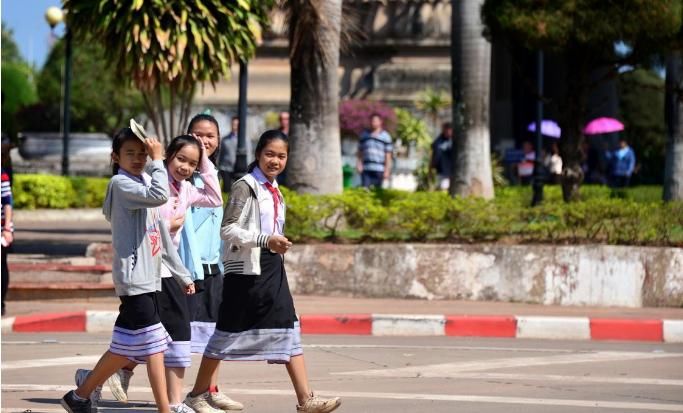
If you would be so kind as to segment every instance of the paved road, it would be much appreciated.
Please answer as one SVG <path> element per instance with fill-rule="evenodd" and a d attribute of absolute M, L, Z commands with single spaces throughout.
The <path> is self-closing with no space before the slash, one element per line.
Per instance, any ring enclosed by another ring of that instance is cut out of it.
<path fill-rule="evenodd" d="M 322 394 L 335 394 L 343 397 L 341 412 L 397 413 L 402 412 L 450 413 L 455 412 L 554 413 L 683 411 L 683 345 L 662 344 L 480 339 L 459 339 L 444 337 L 390 337 L 304 336 L 305 350 L 313 387 Z M 57 398 L 72 387 L 73 373 L 77 367 L 93 365 L 108 343 L 109 334 L 2 334 L 2 412 L 61 412 Z M 248 413 L 294 412 L 294 400 L 285 368 L 261 363 L 223 363 L 220 384 L 231 396 L 245 403 Z M 154 410 L 149 402 L 153 398 L 141 368 L 132 381 L 131 399 L 136 401 L 128 406 L 105 401 L 99 412 L 144 412 Z M 187 375 L 191 378 L 197 373 L 195 367 Z M 104 399 L 112 399 L 105 387 Z"/>

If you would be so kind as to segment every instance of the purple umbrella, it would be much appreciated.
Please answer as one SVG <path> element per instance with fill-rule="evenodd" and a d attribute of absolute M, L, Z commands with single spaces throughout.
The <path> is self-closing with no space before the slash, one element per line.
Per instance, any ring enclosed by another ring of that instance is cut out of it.
<path fill-rule="evenodd" d="M 589 122 L 583 130 L 584 135 L 595 135 L 616 132 L 624 130 L 624 125 L 619 121 L 615 119 L 611 118 L 604 117 L 600 117 Z"/>
<path fill-rule="evenodd" d="M 561 134 L 561 130 L 559 126 L 555 121 L 549 120 L 542 120 L 541 125 L 541 134 L 549 137 L 556 138 L 560 138 Z M 530 132 L 536 132 L 536 122 L 531 122 L 528 126 L 527 130 Z"/>

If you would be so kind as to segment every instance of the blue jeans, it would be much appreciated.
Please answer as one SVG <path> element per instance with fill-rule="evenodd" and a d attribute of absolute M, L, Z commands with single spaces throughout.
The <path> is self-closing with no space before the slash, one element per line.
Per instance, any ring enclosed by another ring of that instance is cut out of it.
<path fill-rule="evenodd" d="M 382 187 L 384 172 L 382 171 L 363 171 L 361 175 L 362 186 L 368 188 L 372 187 L 376 187 L 380 188 Z"/>

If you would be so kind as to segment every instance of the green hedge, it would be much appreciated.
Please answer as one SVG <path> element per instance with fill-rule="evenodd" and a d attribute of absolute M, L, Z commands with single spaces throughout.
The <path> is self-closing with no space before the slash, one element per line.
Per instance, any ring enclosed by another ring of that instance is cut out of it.
<path fill-rule="evenodd" d="M 328 240 L 344 242 L 382 241 L 478 242 L 547 243 L 565 244 L 597 242 L 610 244 L 683 246 L 683 203 L 664 203 L 657 200 L 661 195 L 661 188 L 637 188 L 616 192 L 604 187 L 582 187 L 583 201 L 570 204 L 563 204 L 559 187 L 546 187 L 544 205 L 534 208 L 530 208 L 531 188 L 501 188 L 494 200 L 451 198 L 443 192 L 419 192 L 348 190 L 341 195 L 327 196 L 299 195 L 287 190 L 285 195 L 288 201 L 287 236 L 295 241 Z"/>
<path fill-rule="evenodd" d="M 559 186 L 546 186 L 544 204 L 535 208 L 529 207 L 531 192 L 530 187 L 509 187 L 497 189 L 495 200 L 452 198 L 442 192 L 408 192 L 392 190 L 369 191 L 362 189 L 350 189 L 339 195 L 313 195 L 299 194 L 283 189 L 288 204 L 287 217 L 287 236 L 297 242 L 322 240 L 340 242 L 395 241 L 466 242 L 556 243 L 563 244 L 596 242 L 610 244 L 683 246 L 683 203 L 661 203 L 661 187 L 638 187 L 616 192 L 604 186 L 585 186 L 581 188 L 582 201 L 570 204 L 563 203 Z M 99 208 L 103 204 L 108 178 L 68 178 L 46 175 L 15 175 L 14 184 L 15 207 L 20 209 L 86 207 Z"/>
<path fill-rule="evenodd" d="M 66 177 L 50 175 L 30 174 L 15 174 L 13 183 L 14 208 L 22 209 L 51 208 L 55 209 L 72 208 L 98 208 L 102 206 L 106 192 L 107 185 L 109 180 L 105 178 Z"/>

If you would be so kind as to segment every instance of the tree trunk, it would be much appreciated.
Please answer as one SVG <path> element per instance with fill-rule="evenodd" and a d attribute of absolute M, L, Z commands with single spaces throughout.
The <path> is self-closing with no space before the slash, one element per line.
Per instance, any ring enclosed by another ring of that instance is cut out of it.
<path fill-rule="evenodd" d="M 452 16 L 451 47 L 454 136 L 455 141 L 454 162 L 450 191 L 452 195 L 481 197 L 489 199 L 494 198 L 494 192 L 491 168 L 489 116 L 491 46 L 482 35 L 483 27 L 480 12 L 483 0 L 452 0 Z"/>
<path fill-rule="evenodd" d="M 664 201 L 683 200 L 683 129 L 681 126 L 681 119 L 683 119 L 683 105 L 681 102 L 681 71 L 683 67 L 681 60 L 681 51 L 676 51 L 667 57 L 666 72 L 666 84 L 665 111 L 667 127 L 667 139 L 663 197 Z"/>
<path fill-rule="evenodd" d="M 290 125 L 290 151 L 287 169 L 286 185 L 298 192 L 320 194 L 340 193 L 342 189 L 342 172 L 338 106 L 339 96 L 338 68 L 342 9 L 342 0 L 305 0 L 290 2 L 290 54 L 291 76 Z"/>
<path fill-rule="evenodd" d="M 560 141 L 561 154 L 563 165 L 561 184 L 564 202 L 578 201 L 580 194 L 579 190 L 585 176 L 581 167 L 582 156 L 580 148 L 583 137 L 582 127 L 584 123 L 587 91 L 588 86 L 583 75 L 590 70 L 590 66 L 586 60 L 581 58 L 582 52 L 570 46 L 566 53 L 566 62 L 573 62 L 572 66 L 565 69 L 566 87 L 563 93 L 562 101 L 559 106 L 561 110 L 559 121 L 562 131 L 562 137 Z"/>

